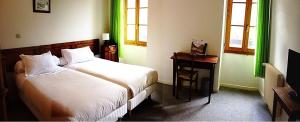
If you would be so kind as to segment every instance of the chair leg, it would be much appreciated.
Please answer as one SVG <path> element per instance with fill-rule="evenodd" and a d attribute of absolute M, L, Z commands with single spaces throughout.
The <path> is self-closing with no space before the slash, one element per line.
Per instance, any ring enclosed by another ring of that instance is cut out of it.
<path fill-rule="evenodd" d="M 196 78 L 195 83 L 196 81 L 195 86 L 195 91 L 197 94 L 198 90 L 198 73 L 196 74 Z"/>
<path fill-rule="evenodd" d="M 191 101 L 191 97 L 192 87 L 192 80 L 190 81 L 189 92 L 189 101 Z"/>
<path fill-rule="evenodd" d="M 176 97 L 178 100 L 179 96 L 178 98 L 179 94 L 178 96 L 179 92 L 179 87 L 181 83 L 180 79 L 177 78 L 177 82 L 176 91 Z"/>

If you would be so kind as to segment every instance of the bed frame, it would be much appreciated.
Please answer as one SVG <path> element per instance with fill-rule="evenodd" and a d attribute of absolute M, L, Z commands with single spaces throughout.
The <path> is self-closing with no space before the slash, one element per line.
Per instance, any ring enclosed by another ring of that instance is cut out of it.
<path fill-rule="evenodd" d="M 90 40 L 84 40 L 61 43 L 60 43 L 45 45 L 27 47 L 17 48 L 8 49 L 4 49 L 0 51 L 2 64 L 3 78 L 5 82 L 5 85 L 9 90 L 7 94 L 7 100 L 9 101 L 8 104 L 17 104 L 19 100 L 18 95 L 18 93 L 14 78 L 14 66 L 20 59 L 19 55 L 22 54 L 32 55 L 36 55 L 44 53 L 51 51 L 52 54 L 58 56 L 56 57 L 60 57 L 62 56 L 61 51 L 61 49 L 69 49 L 78 48 L 82 47 L 89 46 L 94 53 L 96 55 L 100 54 L 100 48 L 99 39 L 92 39 Z"/>

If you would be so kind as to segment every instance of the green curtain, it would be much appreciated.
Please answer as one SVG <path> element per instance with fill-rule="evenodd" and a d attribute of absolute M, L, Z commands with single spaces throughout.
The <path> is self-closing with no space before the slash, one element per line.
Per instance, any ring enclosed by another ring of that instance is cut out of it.
<path fill-rule="evenodd" d="M 122 3 L 121 5 L 122 0 L 111 0 L 111 5 L 110 22 L 110 39 L 115 42 L 118 46 L 118 53 L 120 58 L 121 50 L 121 31 L 122 27 L 121 29 L 122 22 L 121 17 L 122 7 Z"/>
<path fill-rule="evenodd" d="M 270 14 L 271 8 L 270 4 L 271 0 L 258 0 L 258 13 L 257 32 L 257 44 L 256 53 L 255 72 L 255 76 L 258 77 L 264 77 L 265 70 L 263 66 L 263 63 L 268 63 L 269 61 L 270 42 Z"/>

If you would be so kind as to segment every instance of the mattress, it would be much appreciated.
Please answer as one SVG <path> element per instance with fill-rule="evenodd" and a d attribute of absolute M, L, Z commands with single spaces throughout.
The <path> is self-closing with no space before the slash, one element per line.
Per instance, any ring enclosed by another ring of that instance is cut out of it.
<path fill-rule="evenodd" d="M 65 68 L 61 68 L 59 72 L 48 74 L 38 75 L 30 77 L 25 77 L 25 74 L 23 73 L 16 74 L 16 82 L 21 96 L 25 102 L 31 110 L 34 110 L 38 119 L 43 120 L 62 120 L 93 121 L 100 120 L 116 110 L 122 106 L 126 105 L 127 101 L 127 90 L 124 88 L 118 85 L 102 79 L 79 72 Z"/>
<path fill-rule="evenodd" d="M 158 76 L 157 71 L 151 68 L 140 66 L 133 65 L 114 62 L 98 58 L 94 58 L 94 60 L 89 61 L 85 62 L 68 65 L 64 66 L 68 68 L 69 68 L 85 73 L 98 77 L 102 78 L 120 85 L 124 87 L 128 90 L 128 99 L 131 99 L 146 88 L 156 83 L 158 79 Z"/>

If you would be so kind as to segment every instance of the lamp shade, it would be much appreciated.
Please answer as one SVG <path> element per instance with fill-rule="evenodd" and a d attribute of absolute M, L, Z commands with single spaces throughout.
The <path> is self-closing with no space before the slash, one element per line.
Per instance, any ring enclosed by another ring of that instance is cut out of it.
<path fill-rule="evenodd" d="M 109 37 L 109 33 L 103 33 L 102 36 L 102 40 L 109 40 L 110 38 Z"/>

